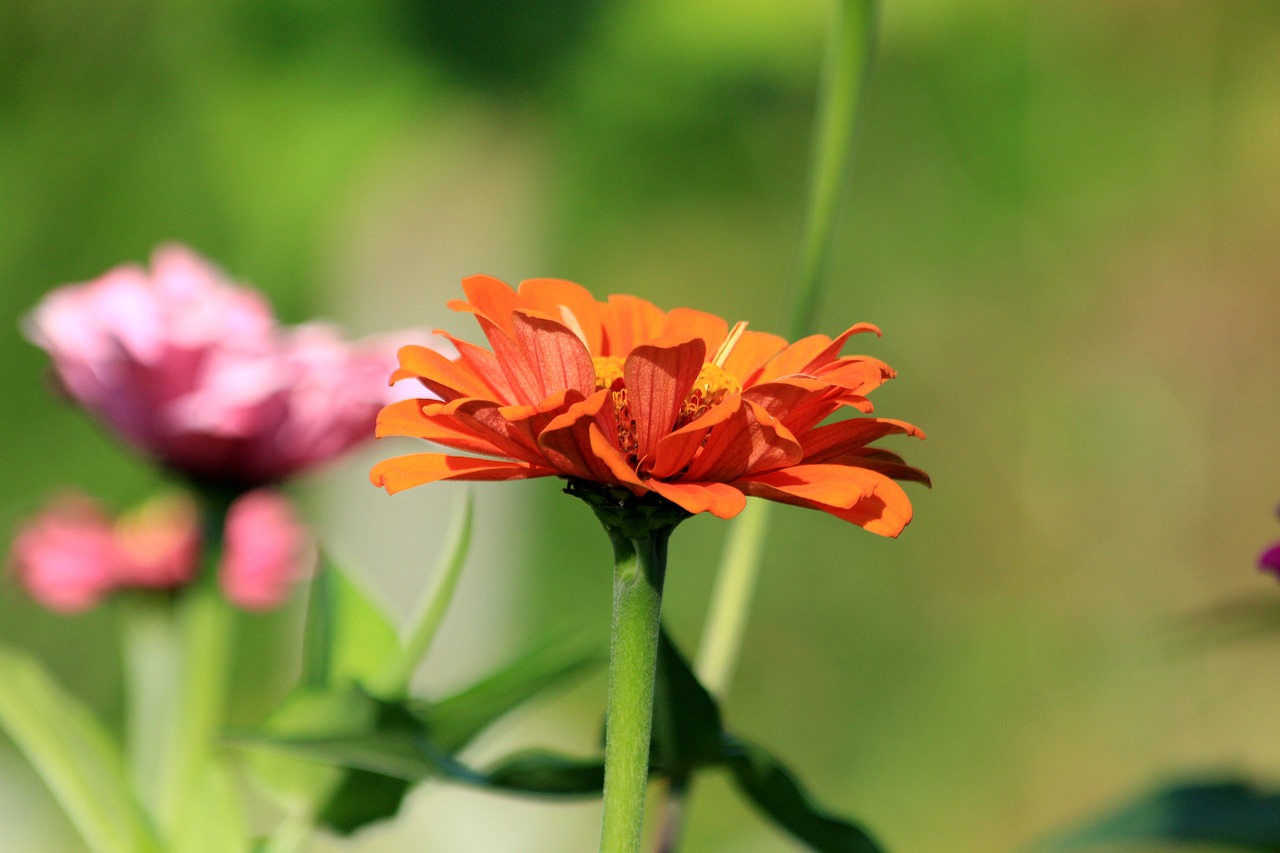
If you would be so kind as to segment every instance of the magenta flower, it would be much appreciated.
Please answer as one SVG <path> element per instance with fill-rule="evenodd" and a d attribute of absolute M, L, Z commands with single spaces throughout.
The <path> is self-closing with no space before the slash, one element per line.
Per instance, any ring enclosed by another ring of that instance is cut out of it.
<path fill-rule="evenodd" d="M 182 246 L 165 246 L 154 252 L 150 270 L 123 265 L 88 283 L 64 286 L 47 295 L 23 322 L 27 337 L 50 354 L 54 371 L 67 393 L 135 448 L 200 482 L 246 489 L 272 483 L 330 460 L 373 434 L 377 411 L 391 399 L 384 379 L 394 362 L 394 345 L 378 342 L 347 344 L 331 326 L 316 323 L 281 328 L 260 293 L 233 283 L 212 265 Z"/>
<path fill-rule="evenodd" d="M 1277 542 L 1259 555 L 1259 568 L 1275 575 L 1280 579 L 1280 542 Z M 1278 508 L 1276 513 L 1280 514 L 1280 508 Z"/>
<path fill-rule="evenodd" d="M 305 527 L 299 522 L 288 499 L 278 493 L 264 489 L 247 493 L 236 500 L 228 511 L 224 532 L 224 548 L 219 573 L 219 582 L 228 600 L 245 610 L 266 610 L 280 605 L 288 596 L 292 583 L 307 573 L 313 560 L 313 555 Z"/>

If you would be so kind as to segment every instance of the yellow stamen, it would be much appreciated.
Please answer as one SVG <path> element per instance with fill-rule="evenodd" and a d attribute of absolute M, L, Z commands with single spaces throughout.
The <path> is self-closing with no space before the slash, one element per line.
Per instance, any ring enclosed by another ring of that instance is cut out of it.
<path fill-rule="evenodd" d="M 741 338 L 748 325 L 747 321 L 739 321 L 732 328 L 717 350 L 711 363 L 717 367 L 723 367 L 729 356 Z"/>
<path fill-rule="evenodd" d="M 561 318 L 567 328 L 569 328 L 582 342 L 585 346 L 589 347 L 585 334 L 581 326 L 579 321 L 568 306 L 564 305 L 558 305 Z"/>

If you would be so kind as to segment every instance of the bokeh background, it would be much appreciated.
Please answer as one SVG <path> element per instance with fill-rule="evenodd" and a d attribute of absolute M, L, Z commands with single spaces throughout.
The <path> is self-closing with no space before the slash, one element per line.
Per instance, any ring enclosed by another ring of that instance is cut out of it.
<path fill-rule="evenodd" d="M 886 333 L 859 346 L 894 365 L 901 377 L 875 394 L 879 413 L 920 423 L 930 439 L 897 447 L 934 476 L 933 491 L 911 487 L 917 520 L 894 542 L 813 513 L 780 508 L 727 717 L 736 730 L 776 751 L 832 809 L 861 817 L 895 852 L 1008 852 L 1150 783 L 1195 772 L 1241 772 L 1280 781 L 1280 637 L 1249 633 L 1238 609 L 1280 602 L 1280 589 L 1253 569 L 1257 553 L 1280 532 L 1280 79 L 1280 5 L 1268 0 L 1083 0 L 1077 2 L 886 0 L 853 186 L 819 320 L 827 333 L 869 319 Z M 159 483 L 147 467 L 50 394 L 43 355 L 20 338 L 17 319 L 47 290 L 147 256 L 157 242 L 181 239 L 267 292 L 287 321 L 328 315 L 358 334 L 413 327 L 474 335 L 472 324 L 442 309 L 466 273 L 574 278 L 597 293 L 634 292 L 667 307 L 691 305 L 768 330 L 782 327 L 800 217 L 816 77 L 830 5 L 818 0 L 57 0 L 7 0 L 0 20 L 0 536 L 57 490 L 72 484 L 124 509 Z M 482 485 L 477 549 L 454 611 L 419 681 L 426 694 L 457 686 L 551 628 L 606 641 L 610 587 L 608 547 L 587 510 L 548 482 Z M 297 487 L 328 543 L 403 618 L 423 583 L 458 487 L 443 484 L 389 498 L 366 485 L 368 462 L 405 448 L 386 443 Z M 411 798 L 404 819 L 349 840 L 317 839 L 314 851 L 594 850 L 597 806 L 530 803 L 427 784 Z M 120 719 L 110 610 L 69 618 L 39 612 L 8 579 L 0 587 L 0 639 L 32 649 L 106 717 Z M 70 852 L 78 842 L 23 760 L 0 740 L 0 850 Z M 530 742 L 589 749 L 597 737 L 605 683 L 602 674 L 504 724 L 476 747 L 475 759 Z M 665 614 L 678 641 L 695 647 L 727 523 L 698 517 L 676 534 Z M 233 719 L 252 723 L 279 693 L 297 626 L 298 610 L 244 620 Z M 689 852 L 794 850 L 714 777 L 699 785 L 687 828 Z"/>

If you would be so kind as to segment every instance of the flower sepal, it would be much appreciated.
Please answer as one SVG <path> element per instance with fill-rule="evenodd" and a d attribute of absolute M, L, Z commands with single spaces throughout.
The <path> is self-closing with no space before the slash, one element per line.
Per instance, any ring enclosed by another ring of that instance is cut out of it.
<path fill-rule="evenodd" d="M 638 496 L 627 489 L 573 478 L 569 478 L 564 489 L 565 493 L 579 498 L 588 504 L 611 536 L 619 534 L 630 540 L 646 539 L 657 533 L 664 532 L 668 534 L 682 521 L 693 514 L 653 492 L 647 492 Z"/>

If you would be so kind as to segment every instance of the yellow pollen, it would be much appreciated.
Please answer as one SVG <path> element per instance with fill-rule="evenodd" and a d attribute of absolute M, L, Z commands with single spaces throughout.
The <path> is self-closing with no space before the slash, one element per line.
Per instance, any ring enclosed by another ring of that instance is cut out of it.
<path fill-rule="evenodd" d="M 736 378 L 715 363 L 705 363 L 701 369 L 693 387 L 684 400 L 676 424 L 677 428 L 694 420 L 706 413 L 709 409 L 718 404 L 727 396 L 741 391 L 741 385 Z"/>
<path fill-rule="evenodd" d="M 623 380 L 623 360 L 615 356 L 597 356 L 592 358 L 596 379 L 596 390 L 612 388 L 617 382 Z"/>

